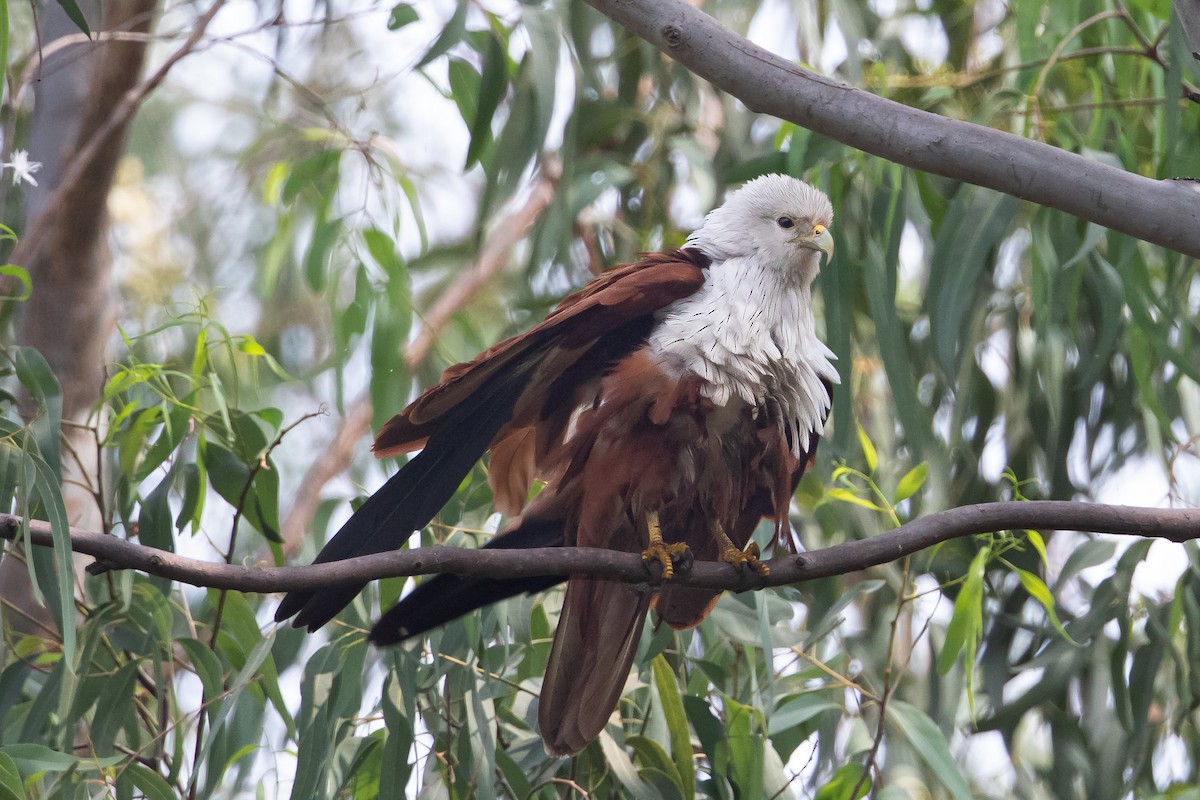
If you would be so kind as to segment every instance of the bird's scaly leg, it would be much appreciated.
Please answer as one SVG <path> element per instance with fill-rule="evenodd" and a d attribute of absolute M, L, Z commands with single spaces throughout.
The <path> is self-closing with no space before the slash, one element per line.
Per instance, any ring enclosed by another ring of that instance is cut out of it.
<path fill-rule="evenodd" d="M 674 572 L 672 560 L 673 556 L 684 556 L 688 551 L 688 545 L 682 542 L 667 544 L 663 538 L 657 512 L 651 511 L 646 513 L 646 524 L 648 535 L 648 546 L 641 554 L 643 561 L 657 560 L 662 566 L 662 574 L 664 579 L 668 580 L 672 578 Z"/>
<path fill-rule="evenodd" d="M 757 544 L 751 542 L 747 548 L 743 550 L 737 547 L 727 535 L 722 525 L 718 522 L 714 522 L 712 530 L 721 550 L 718 560 L 732 564 L 740 569 L 743 565 L 747 565 L 761 576 L 767 576 L 770 571 L 768 565 L 759 560 L 760 550 Z"/>

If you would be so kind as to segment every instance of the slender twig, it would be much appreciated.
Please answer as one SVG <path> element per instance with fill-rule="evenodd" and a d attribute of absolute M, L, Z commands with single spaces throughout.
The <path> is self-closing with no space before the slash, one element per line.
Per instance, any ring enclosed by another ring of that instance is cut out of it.
<path fill-rule="evenodd" d="M 207 563 L 104 534 L 71 529 L 71 545 L 73 550 L 98 558 L 89 568 L 92 573 L 115 569 L 133 569 L 192 585 L 257 593 L 308 590 L 361 583 L 379 578 L 445 573 L 479 577 L 525 578 L 534 576 L 588 574 L 631 583 L 659 583 L 661 574 L 659 566 L 646 567 L 639 554 L 595 548 L 469 549 L 441 546 L 397 551 L 302 567 L 265 567 Z M 1200 509 L 1159 509 L 1061 501 L 1011 501 L 964 506 L 924 516 L 878 536 L 771 560 L 767 577 L 717 562 L 696 562 L 689 571 L 677 570 L 673 585 L 740 591 L 791 584 L 858 571 L 889 562 L 955 538 L 1006 530 L 1069 530 L 1160 538 L 1178 543 L 1200 538 Z M 52 546 L 53 538 L 48 522 L 30 520 L 28 539 L 33 545 Z M 0 538 L 17 539 L 21 533 L 21 518 L 0 513 Z"/>
<path fill-rule="evenodd" d="M 231 526 L 230 539 L 224 558 L 225 564 L 232 564 L 235 553 L 238 533 L 247 501 L 256 478 L 264 470 L 270 469 L 269 460 L 272 453 L 282 442 L 284 437 L 301 424 L 323 413 L 319 411 L 305 414 L 279 431 L 277 435 L 263 451 L 249 471 L 234 508 L 234 514 Z M 219 597 L 210 638 L 210 645 L 215 649 L 222 619 L 226 596 L 223 590 Z"/>
<path fill-rule="evenodd" d="M 910 559 L 905 557 L 900 591 L 897 596 L 897 605 L 891 622 L 887 650 L 887 657 L 883 677 L 883 685 L 878 702 L 878 713 L 879 717 L 875 736 L 863 766 L 863 770 L 850 795 L 851 798 L 857 798 L 860 790 L 868 779 L 873 768 L 877 769 L 875 762 L 882 742 L 885 729 L 887 706 L 895 687 L 893 679 L 895 651 L 895 647 L 900 619 L 907 604 L 905 599 L 908 589 L 910 570 Z"/>
<path fill-rule="evenodd" d="M 875 82 L 868 76 L 869 86 L 882 87 L 889 89 L 916 89 L 941 88 L 964 89 L 1003 75 L 1045 65 L 1050 57 L 1046 57 L 984 70 L 974 70 L 959 72 L 939 72 L 932 74 L 905 75 L 901 74 L 887 75 Z M 1056 61 L 1060 64 L 1072 60 L 1104 55 L 1115 56 L 1119 55 L 1146 58 L 1161 65 L 1161 60 L 1156 54 L 1135 48 L 1104 46 L 1084 48 L 1060 55 Z"/>

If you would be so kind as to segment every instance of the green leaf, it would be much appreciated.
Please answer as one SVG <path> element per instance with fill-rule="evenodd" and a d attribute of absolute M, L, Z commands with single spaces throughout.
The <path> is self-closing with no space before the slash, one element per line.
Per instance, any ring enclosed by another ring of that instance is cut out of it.
<path fill-rule="evenodd" d="M 957 800 L 971 800 L 972 796 L 969 786 L 950 751 L 949 744 L 943 733 L 929 716 L 914 706 L 900 700 L 892 699 L 888 706 L 887 718 L 894 723 L 918 755 L 930 768 L 934 774 Z"/>
<path fill-rule="evenodd" d="M 90 772 L 115 766 L 125 760 L 125 756 L 117 756 L 104 758 L 90 757 L 77 757 L 68 753 L 60 752 L 36 743 L 16 743 L 0 747 L 0 756 L 8 756 L 22 773 L 78 771 Z"/>
<path fill-rule="evenodd" d="M 809 633 L 805 640 L 805 646 L 810 647 L 835 629 L 842 621 L 841 612 L 861 596 L 876 592 L 885 585 L 885 581 L 878 579 L 870 579 L 857 583 L 847 590 L 817 619 L 809 620 Z"/>
<path fill-rule="evenodd" d="M 18 347 L 13 349 L 13 364 L 20 383 L 29 393 L 36 405 L 36 417 L 28 424 L 34 435 L 41 456 L 57 478 L 61 482 L 60 442 L 62 417 L 62 389 L 49 364 L 41 353 L 30 347 Z"/>
<path fill-rule="evenodd" d="M 454 13 L 433 43 L 415 67 L 420 69 L 447 52 L 465 36 L 468 3 L 464 0 L 459 0 L 458 4 Z"/>
<path fill-rule="evenodd" d="M 914 369 L 908 328 L 901 322 L 897 307 L 900 244 L 907 220 L 904 170 L 895 164 L 890 170 L 888 179 L 876 192 L 872 218 L 872 232 L 867 243 L 867 257 L 855 272 L 863 283 L 876 333 L 874 340 L 878 346 L 880 358 L 890 387 L 897 418 L 903 427 L 906 440 L 919 458 L 931 444 L 929 412 L 919 401 L 917 390 L 919 376 Z"/>
<path fill-rule="evenodd" d="M 305 259 L 304 272 L 306 283 L 315 292 L 323 292 L 327 283 L 327 266 L 330 253 L 342 228 L 341 218 L 328 221 L 323 221 L 315 226 Z M 266 355 L 266 351 L 259 346 L 254 355 Z"/>
<path fill-rule="evenodd" d="M 43 584 L 49 583 L 57 587 L 57 593 L 42 592 L 62 635 L 62 649 L 64 662 L 73 671 L 75 663 L 76 631 L 74 611 L 74 583 L 73 554 L 70 537 L 69 521 L 63 499 L 59 479 L 46 462 L 35 453 L 26 453 L 26 485 L 31 486 L 51 527 L 53 542 L 53 575 L 47 575 L 40 568 L 44 563 L 43 548 L 34 548 L 31 560 L 38 568 L 41 577 L 48 578 Z"/>
<path fill-rule="evenodd" d="M 640 773 L 643 778 L 651 781 L 660 791 L 665 800 L 669 797 L 683 797 L 684 788 L 682 780 L 675 764 L 658 742 L 643 736 L 628 736 L 625 742 L 626 746 L 634 751 L 636 763 L 640 765 Z"/>
<path fill-rule="evenodd" d="M 237 707 L 240 695 L 257 676 L 264 661 L 270 656 L 271 646 L 274 642 L 274 631 L 269 631 L 248 655 L 244 665 L 229 684 L 227 690 L 216 699 L 212 711 L 212 723 L 209 734 L 197 757 L 197 763 L 208 763 L 210 752 L 215 742 L 219 741 L 221 732 L 230 716 Z M 199 771 L 193 771 L 190 779 L 193 783 L 199 778 Z"/>
<path fill-rule="evenodd" d="M 689 800 L 694 797 L 695 787 L 695 766 L 689 728 L 681 697 L 681 690 L 675 674 L 663 655 L 659 653 L 652 661 L 652 671 L 669 732 L 673 759 L 679 778 L 683 796 Z"/>
<path fill-rule="evenodd" d="M 281 202 L 285 205 L 292 205 L 302 193 L 306 193 L 306 197 L 313 197 L 321 208 L 323 202 L 332 196 L 340 170 L 341 150 L 330 147 L 315 152 L 294 164 L 288 174 L 281 191 Z"/>
<path fill-rule="evenodd" d="M 145 796 L 149 800 L 176 800 L 178 793 L 160 774 L 135 761 L 131 762 L 123 767 L 123 773 L 129 776 L 133 783 Z"/>
<path fill-rule="evenodd" d="M 27 270 L 17 265 L 9 264 L 0 266 L 0 275 L 11 277 L 21 285 L 21 293 L 16 295 L 8 295 L 4 297 L 8 300 L 23 301 L 28 300 L 33 291 L 32 281 Z M 0 6 L 0 54 L 6 53 L 7 49 L 7 2 L 2 2 Z M 7 61 L 0 61 L 0 65 L 5 65 Z"/>
<path fill-rule="evenodd" d="M 451 95 L 458 108 L 464 122 L 469 128 L 473 123 L 478 111 L 481 78 L 480 73 L 466 60 L 452 57 L 449 61 L 448 75 Z"/>
<path fill-rule="evenodd" d="M 877 511 L 883 511 L 883 509 L 873 502 L 857 495 L 847 489 L 838 487 L 825 490 L 824 498 L 831 499 L 860 506 L 866 508 Z"/>
<path fill-rule="evenodd" d="M 1043 566 L 1049 566 L 1048 556 L 1044 540 L 1038 531 L 1029 529 L 1024 531 L 1027 539 L 1037 552 L 1040 560 Z"/>
<path fill-rule="evenodd" d="M 186 637 L 178 639 L 174 642 L 186 652 L 193 671 L 200 680 L 203 688 L 205 697 L 214 698 L 220 696 L 224 687 L 224 674 L 220 659 L 208 645 L 202 643 L 195 639 Z"/>
<path fill-rule="evenodd" d="M 598 738 L 602 751 L 608 764 L 617 780 L 626 791 L 628 797 L 645 798 L 649 800 L 662 800 L 661 795 L 653 786 L 641 777 L 625 750 L 617 744 L 610 734 L 606 730 L 601 732 Z"/>
<path fill-rule="evenodd" d="M 1067 632 L 1063 626 L 1056 612 L 1054 597 L 1040 577 L 1028 571 L 1014 567 L 1022 585 L 1029 594 L 1043 606 L 1052 624 L 1060 635 L 1072 644 L 1079 645 Z"/>
<path fill-rule="evenodd" d="M 419 20 L 419 14 L 411 4 L 403 3 L 394 6 L 390 13 L 387 25 L 389 30 L 395 31 L 400 29 Z"/>
<path fill-rule="evenodd" d="M 115 748 L 114 742 L 120 730 L 127 725 L 136 724 L 134 714 L 134 692 L 139 664 L 137 661 L 128 661 L 112 677 L 105 681 L 104 690 L 97 703 L 93 724 L 89 732 L 89 741 L 98 754 L 110 754 Z"/>
<path fill-rule="evenodd" d="M 714 760 L 715 770 L 719 761 L 722 765 L 719 771 L 728 777 L 741 797 L 764 797 L 765 749 L 766 743 L 760 729 L 761 713 L 752 706 L 743 704 L 729 696 L 723 696 L 726 719 L 724 748 L 718 747 L 718 755 Z"/>
<path fill-rule="evenodd" d="M 927 462 L 922 462 L 906 473 L 898 483 L 894 495 L 893 502 L 897 504 L 913 496 L 925 482 L 928 474 L 929 467 Z"/>
<path fill-rule="evenodd" d="M 268 459 L 265 464 L 257 469 L 251 480 L 251 470 L 235 453 L 220 445 L 210 442 L 205 446 L 204 463 L 205 469 L 214 490 L 233 507 L 241 508 L 244 518 L 270 541 L 280 542 L 278 512 L 278 472 L 272 461 Z"/>
<path fill-rule="evenodd" d="M 492 141 L 491 122 L 508 86 L 508 57 L 503 44 L 497 36 L 490 35 L 484 57 L 477 110 L 470 127 L 471 138 L 464 168 L 468 169 L 482 158 L 484 151 Z"/>
<path fill-rule="evenodd" d="M 91 35 L 90 29 L 86 18 L 75 0 L 56 0 L 73 24 L 90 39 Z"/>
<path fill-rule="evenodd" d="M 965 669 L 969 676 L 974 669 L 974 654 L 982 633 L 982 615 L 983 579 L 989 552 L 988 548 L 981 548 L 973 558 L 966 577 L 955 601 L 953 616 L 947 628 L 945 640 L 937 661 L 938 673 L 946 675 L 956 662 L 959 653 L 966 648 Z"/>
<path fill-rule="evenodd" d="M 773 736 L 799 726 L 828 711 L 843 711 L 843 704 L 828 699 L 827 693 L 814 691 L 798 695 L 783 702 L 770 716 L 768 726 L 768 734 Z"/>
<path fill-rule="evenodd" d="M 876 450 L 865 430 L 860 423 L 856 425 L 859 442 L 866 462 L 868 473 L 873 473 L 877 466 L 878 458 Z"/>
<path fill-rule="evenodd" d="M 139 538 L 143 544 L 167 551 L 174 551 L 174 541 L 172 533 L 173 522 L 169 502 L 169 496 L 174 477 L 168 473 L 142 501 L 138 524 Z M 160 590 L 166 591 L 166 584 L 160 584 Z"/>
<path fill-rule="evenodd" d="M 11 757 L 0 751 L 0 800 L 26 800 L 27 796 L 17 766 Z"/>
<path fill-rule="evenodd" d="M 929 292 L 926 301 L 937 358 L 945 376 L 955 377 L 964 344 L 972 339 L 965 335 L 964 327 L 973 317 L 977 285 L 983 275 L 992 253 L 1006 234 L 1019 206 L 1017 198 L 989 190 L 973 187 L 964 187 L 956 193 L 936 238 L 930 266 Z"/>
<path fill-rule="evenodd" d="M 846 764 L 837 770 L 829 781 L 817 791 L 816 800 L 859 800 L 867 795 L 872 787 L 872 782 L 863 765 L 857 764 Z M 858 791 L 854 791 L 857 785 Z"/>

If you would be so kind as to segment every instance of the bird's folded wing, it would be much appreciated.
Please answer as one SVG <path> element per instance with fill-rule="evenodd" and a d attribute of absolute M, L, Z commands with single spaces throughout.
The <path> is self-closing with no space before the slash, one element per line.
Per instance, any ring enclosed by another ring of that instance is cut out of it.
<path fill-rule="evenodd" d="M 493 346 L 473 360 L 449 367 L 442 380 L 383 426 L 375 442 L 373 451 L 381 458 L 419 449 L 438 425 L 440 418 L 486 385 L 495 376 L 534 355 L 542 364 L 526 393 L 545 394 L 553 382 L 609 334 L 619 333 L 631 324 L 648 321 L 653 312 L 697 290 L 703 283 L 708 259 L 698 251 L 688 249 L 649 255 L 642 261 L 612 269 L 563 300 L 544 321 L 527 332 Z M 518 402 L 518 409 L 530 406 L 530 399 L 524 395 Z"/>

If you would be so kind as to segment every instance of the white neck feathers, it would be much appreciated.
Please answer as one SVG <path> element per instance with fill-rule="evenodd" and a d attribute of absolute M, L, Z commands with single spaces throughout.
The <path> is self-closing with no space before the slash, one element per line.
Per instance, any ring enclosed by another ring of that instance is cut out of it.
<path fill-rule="evenodd" d="M 648 341 L 651 354 L 667 373 L 679 378 L 694 374 L 704 382 L 700 392 L 718 406 L 739 402 L 780 415 L 791 430 L 794 447 L 808 449 L 811 433 L 821 431 L 831 403 L 822 381 L 839 382 L 839 376 L 830 361 L 836 357 L 816 336 L 811 300 L 810 280 L 816 269 L 792 271 L 759 263 L 760 253 L 713 262 L 707 271 L 706 281 L 698 291 L 663 308 Z"/>

